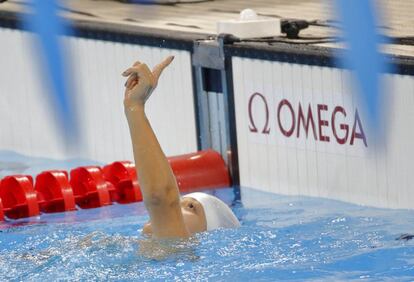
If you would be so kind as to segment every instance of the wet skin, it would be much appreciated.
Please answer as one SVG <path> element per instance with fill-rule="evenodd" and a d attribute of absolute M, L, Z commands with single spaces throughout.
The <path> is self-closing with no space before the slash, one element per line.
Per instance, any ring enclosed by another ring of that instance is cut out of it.
<path fill-rule="evenodd" d="M 192 198 L 188 197 L 183 197 L 185 198 L 181 198 L 180 204 L 183 217 L 185 225 L 190 235 L 201 232 L 206 231 L 207 227 L 205 214 L 204 209 L 200 203 L 196 200 Z M 146 235 L 152 235 L 152 231 L 151 222 L 147 222 L 143 228 L 142 233 Z"/>

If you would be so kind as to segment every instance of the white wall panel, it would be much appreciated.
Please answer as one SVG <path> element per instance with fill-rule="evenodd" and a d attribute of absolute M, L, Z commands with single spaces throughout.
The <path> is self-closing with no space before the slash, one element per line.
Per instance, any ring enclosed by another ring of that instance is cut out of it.
<path fill-rule="evenodd" d="M 350 72 L 342 69 L 264 61 L 233 57 L 233 73 L 239 154 L 240 177 L 241 185 L 276 193 L 317 196 L 325 197 L 381 207 L 404 208 L 414 208 L 414 170 L 411 163 L 414 158 L 414 147 L 412 143 L 414 136 L 414 77 L 392 74 L 383 75 L 383 89 L 389 89 L 386 94 L 383 128 L 385 135 L 375 137 L 369 129 L 369 124 L 364 112 L 364 107 L 354 95 Z M 298 130 L 299 111 L 301 107 L 306 122 L 310 105 L 315 128 L 315 139 L 311 124 L 306 137 L 302 119 L 299 135 Z M 270 132 L 262 133 L 267 119 Z M 279 112 L 278 107 L 285 98 L 288 102 L 282 105 Z M 257 132 L 251 131 L 252 123 L 257 127 Z M 356 138 L 352 138 L 354 124 L 356 129 Z M 293 123 L 293 134 L 288 133 Z M 266 119 L 266 104 L 269 113 Z M 383 141 L 375 143 L 375 139 Z M 293 118 L 289 105 L 293 111 Z"/>
<path fill-rule="evenodd" d="M 135 61 L 140 60 L 151 67 L 169 55 L 175 55 L 175 60 L 163 73 L 157 89 L 153 94 L 147 105 L 147 114 L 152 125 L 166 154 L 171 155 L 187 153 L 197 149 L 190 55 L 188 51 L 173 50 L 71 37 L 62 38 L 63 45 L 70 55 L 72 88 L 77 107 L 82 142 L 75 152 L 68 153 L 63 142 L 56 122 L 57 118 L 45 93 L 47 88 L 39 68 L 36 64 L 36 59 L 40 59 L 36 51 L 32 49 L 32 35 L 21 31 L 1 28 L 0 33 L 0 94 L 2 98 L 0 114 L 0 150 L 10 150 L 29 155 L 56 158 L 81 157 L 106 162 L 123 159 L 133 159 L 127 123 L 123 111 L 124 78 L 120 74 Z"/>

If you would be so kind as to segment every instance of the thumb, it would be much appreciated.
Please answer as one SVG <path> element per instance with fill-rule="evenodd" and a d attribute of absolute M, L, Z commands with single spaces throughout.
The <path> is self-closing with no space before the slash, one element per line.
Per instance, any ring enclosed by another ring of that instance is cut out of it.
<path fill-rule="evenodd" d="M 157 82 L 159 78 L 164 69 L 173 61 L 174 57 L 175 56 L 169 56 L 160 63 L 153 68 L 152 72 L 156 80 Z"/>

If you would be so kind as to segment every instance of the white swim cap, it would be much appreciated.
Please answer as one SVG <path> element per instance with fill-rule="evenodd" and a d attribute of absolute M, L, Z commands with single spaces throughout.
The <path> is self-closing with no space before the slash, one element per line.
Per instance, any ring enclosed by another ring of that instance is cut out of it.
<path fill-rule="evenodd" d="M 222 201 L 216 197 L 205 193 L 199 192 L 196 192 L 185 195 L 184 197 L 190 197 L 200 202 L 204 209 L 206 220 L 207 226 L 207 230 L 211 230 L 216 229 L 221 227 L 228 228 L 235 228 L 240 226 L 240 223 L 230 208 Z"/>

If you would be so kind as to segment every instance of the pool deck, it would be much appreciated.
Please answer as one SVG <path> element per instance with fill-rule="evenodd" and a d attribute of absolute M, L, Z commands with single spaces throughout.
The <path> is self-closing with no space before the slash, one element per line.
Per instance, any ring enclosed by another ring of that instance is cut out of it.
<path fill-rule="evenodd" d="M 308 29 L 302 30 L 300 34 L 303 39 L 290 40 L 282 37 L 284 43 L 301 44 L 329 49 L 343 48 L 343 43 L 337 42 L 326 42 L 327 40 L 321 40 L 339 35 L 339 30 L 335 26 L 335 12 L 332 2 L 317 0 L 304 1 L 300 0 L 293 1 L 287 0 L 259 0 L 255 1 L 239 0 L 221 0 L 192 3 L 185 3 L 162 5 L 127 4 L 119 1 L 104 0 L 100 1 L 88 0 L 72 0 L 67 2 L 64 15 L 78 23 L 87 23 L 93 25 L 113 25 L 120 29 L 133 30 L 137 32 L 150 32 L 154 34 L 177 36 L 191 40 L 201 39 L 216 35 L 216 21 L 223 19 L 232 19 L 237 18 L 240 11 L 246 8 L 253 8 L 259 15 L 280 18 L 289 18 L 302 19 L 310 21 L 317 21 L 318 25 L 311 25 Z M 383 15 L 381 21 L 380 32 L 393 37 L 403 38 L 414 37 L 414 1 L 398 0 L 389 1 L 381 0 L 375 0 Z M 385 53 L 401 57 L 414 57 L 414 44 L 409 45 L 389 44 L 382 45 L 381 50 Z M 0 4 L 0 17 L 5 14 L 10 13 L 18 14 L 27 11 L 27 1 L 17 0 L 11 0 Z M 271 44 L 259 42 L 255 45 Z"/>

